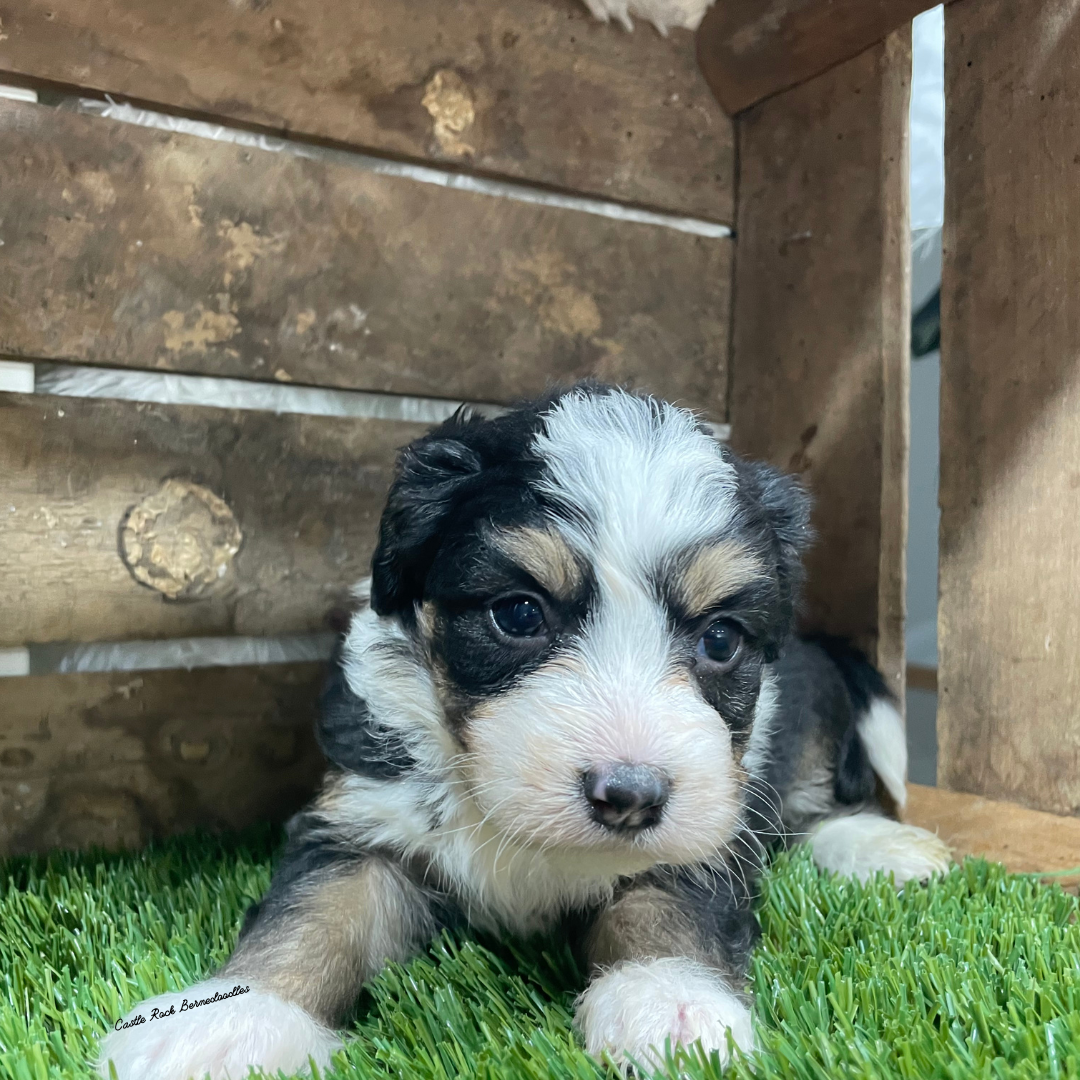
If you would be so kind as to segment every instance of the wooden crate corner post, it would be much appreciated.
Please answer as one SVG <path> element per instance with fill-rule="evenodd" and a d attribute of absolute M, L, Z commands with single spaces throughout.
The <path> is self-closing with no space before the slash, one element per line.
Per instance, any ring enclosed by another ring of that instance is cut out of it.
<path fill-rule="evenodd" d="M 815 498 L 816 543 L 808 558 L 806 626 L 852 638 L 876 660 L 899 699 L 903 691 L 904 556 L 906 513 L 910 296 L 907 126 L 910 85 L 910 30 L 898 31 L 831 70 L 748 109 L 737 118 L 739 164 L 730 417 L 735 448 L 803 476 Z"/>
<path fill-rule="evenodd" d="M 939 782 L 950 788 L 1062 814 L 1080 813 L 1080 362 L 1080 194 L 1080 19 L 1071 0 L 1019 4 L 1004 0 L 958 0 L 946 8 L 946 202 L 942 294 L 941 486 L 939 636 Z"/>

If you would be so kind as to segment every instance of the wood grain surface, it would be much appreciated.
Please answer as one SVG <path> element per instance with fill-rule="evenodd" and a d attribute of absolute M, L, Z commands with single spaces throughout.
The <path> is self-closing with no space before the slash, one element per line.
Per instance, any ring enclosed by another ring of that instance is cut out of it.
<path fill-rule="evenodd" d="M 413 0 L 406 4 L 372 0 L 184 0 L 1 0 L 0 70 L 260 126 L 364 147 L 390 155 L 430 160 L 730 223 L 733 203 L 733 131 L 697 68 L 692 34 L 676 30 L 664 39 L 644 25 L 634 34 L 592 20 L 579 0 Z"/>
<path fill-rule="evenodd" d="M 704 408 L 717 420 L 724 416 L 732 241 L 444 188 L 359 169 L 0 100 L 0 352 L 11 355 L 487 401 L 509 401 L 588 374 L 642 386 Z"/>
<path fill-rule="evenodd" d="M 731 388 L 732 443 L 737 449 L 801 475 L 814 495 L 817 542 L 809 555 L 805 621 L 809 627 L 855 638 L 877 661 L 902 699 L 909 338 L 909 245 L 906 138 L 910 72 L 910 35 L 897 33 L 855 58 L 742 114 L 739 124 L 741 170 Z"/>
<path fill-rule="evenodd" d="M 709 10 L 697 34 L 698 61 L 709 85 L 727 113 L 732 116 L 777 93 L 804 82 L 857 55 L 911 21 L 917 14 L 935 5 L 935 0 L 721 0 Z"/>
<path fill-rule="evenodd" d="M 312 795 L 326 765 L 315 743 L 313 725 L 322 676 L 321 664 L 215 669 L 36 676 L 0 680 L 0 856 L 61 848 L 144 846 L 150 839 L 197 828 L 237 829 L 262 821 L 282 822 Z"/>
<path fill-rule="evenodd" d="M 1080 367 L 1080 78 L 1080 21 L 1070 0 L 1048 0 L 1030 5 L 1001 0 L 960 0 L 946 9 L 946 199 L 942 301 L 939 664 L 939 782 L 948 787 L 1060 813 L 1080 813 Z"/>
<path fill-rule="evenodd" d="M 235 634 L 259 636 L 325 630 L 328 613 L 347 606 L 350 587 L 367 573 L 396 449 L 426 430 L 423 425 L 383 421 L 294 416 L 94 399 L 0 394 L 0 645 Z M 242 536 L 236 548 L 230 516 Z M 205 493 L 224 504 L 224 512 Z"/>
<path fill-rule="evenodd" d="M 978 856 L 1003 863 L 1009 871 L 1021 873 L 1048 873 L 1061 885 L 1074 888 L 1080 883 L 1080 874 L 1063 875 L 1059 872 L 1080 869 L 1080 820 L 1032 810 L 1018 805 L 916 784 L 909 784 L 904 820 L 936 833 L 950 846 L 957 861 L 967 856 Z"/>

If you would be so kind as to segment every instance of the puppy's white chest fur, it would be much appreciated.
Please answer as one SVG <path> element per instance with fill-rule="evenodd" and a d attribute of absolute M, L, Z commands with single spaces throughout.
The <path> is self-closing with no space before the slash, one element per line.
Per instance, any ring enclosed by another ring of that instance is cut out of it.
<path fill-rule="evenodd" d="M 454 782 L 405 779 L 393 787 L 358 776 L 345 777 L 333 798 L 338 824 L 350 823 L 358 846 L 390 847 L 400 858 L 426 863 L 431 881 L 463 905 L 468 922 L 490 930 L 503 929 L 525 934 L 548 928 L 561 914 L 609 899 L 618 878 L 645 870 L 656 860 L 643 851 L 637 859 L 625 852 L 576 852 L 544 847 L 542 836 L 529 845 L 512 842 L 490 822 L 472 797 L 456 794 Z"/>

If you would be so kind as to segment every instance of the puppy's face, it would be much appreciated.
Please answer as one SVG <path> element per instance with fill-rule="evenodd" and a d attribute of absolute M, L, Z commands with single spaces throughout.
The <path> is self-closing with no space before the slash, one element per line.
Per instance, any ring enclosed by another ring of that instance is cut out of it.
<path fill-rule="evenodd" d="M 763 672 L 790 628 L 799 547 L 806 534 L 807 501 L 796 485 L 761 467 L 745 465 L 726 452 L 684 410 L 617 391 L 580 388 L 543 405 L 488 422 L 454 422 L 407 450 L 384 520 L 374 571 L 373 604 L 381 614 L 396 613 L 424 647 L 448 727 L 462 749 L 459 768 L 472 798 L 501 833 L 521 845 L 627 853 L 627 864 L 692 862 L 717 852 L 736 830 L 745 774 L 740 763 L 751 735 Z"/>

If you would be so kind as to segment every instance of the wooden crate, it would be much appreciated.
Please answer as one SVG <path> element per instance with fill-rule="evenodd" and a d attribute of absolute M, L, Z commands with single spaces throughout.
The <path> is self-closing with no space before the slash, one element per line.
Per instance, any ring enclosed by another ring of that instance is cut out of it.
<path fill-rule="evenodd" d="M 697 34 L 627 32 L 591 20 L 578 0 L 413 0 L 407 16 L 385 0 L 281 0 L 272 5 L 150 0 L 12 0 L 0 7 L 0 82 L 35 90 L 39 101 L 0 100 L 0 358 L 500 405 L 586 374 L 651 389 L 729 425 L 736 448 L 803 474 L 817 497 L 806 625 L 856 638 L 902 691 L 909 299 L 907 169 L 910 20 L 926 0 L 776 0 L 766 20 L 751 0 L 718 3 Z M 367 564 L 395 450 L 424 428 L 415 422 L 3 392 L 0 410 L 0 649 L 84 643 L 308 634 L 333 627 Z M 296 663 L 228 668 L 0 677 L 0 852 L 95 842 L 130 843 L 197 825 L 231 826 L 288 815 L 309 793 L 322 767 L 311 734 L 319 666 Z M 1016 740 L 1023 690 L 1004 691 L 971 657 L 995 599 L 1021 588 L 1007 526 L 980 550 L 952 546 L 957 485 L 989 483 L 997 472 L 970 473 L 980 435 L 958 420 L 943 492 L 943 774 L 952 785 L 1070 811 L 1068 781 L 1043 800 L 1035 779 L 1049 772 L 1051 751 Z M 946 416 L 958 414 L 949 380 L 988 379 L 971 407 L 1005 400 L 1004 334 L 984 349 L 985 307 L 1007 277 L 983 251 L 986 221 L 953 195 L 946 286 Z M 953 65 L 950 106 L 964 133 L 950 153 L 950 174 L 984 186 L 1008 171 L 989 106 L 964 83 L 1026 62 L 1019 28 L 1015 50 L 992 36 L 1023 21 L 1007 0 L 959 0 L 950 10 L 950 43 L 984 65 L 974 77 Z M 199 535 L 205 566 L 186 584 L 139 545 L 143 522 Z M 1065 687 L 1067 638 L 1029 669 Z M 1057 132 L 1046 105 L 1015 114 L 1034 142 Z M 1057 567 L 1070 542 L 1064 509 L 1041 568 Z M 1007 710 L 983 719 L 976 750 L 956 737 L 974 709 Z M 1006 783 L 987 764 L 1000 745 L 1016 752 Z M 1064 376 L 1048 363 L 1034 400 L 1045 403 Z M 1006 421 L 987 412 L 1014 443 L 1027 413 Z M 1034 41 L 1064 0 L 1022 29 Z M 966 575 L 977 587 L 954 600 L 953 585 Z"/>

